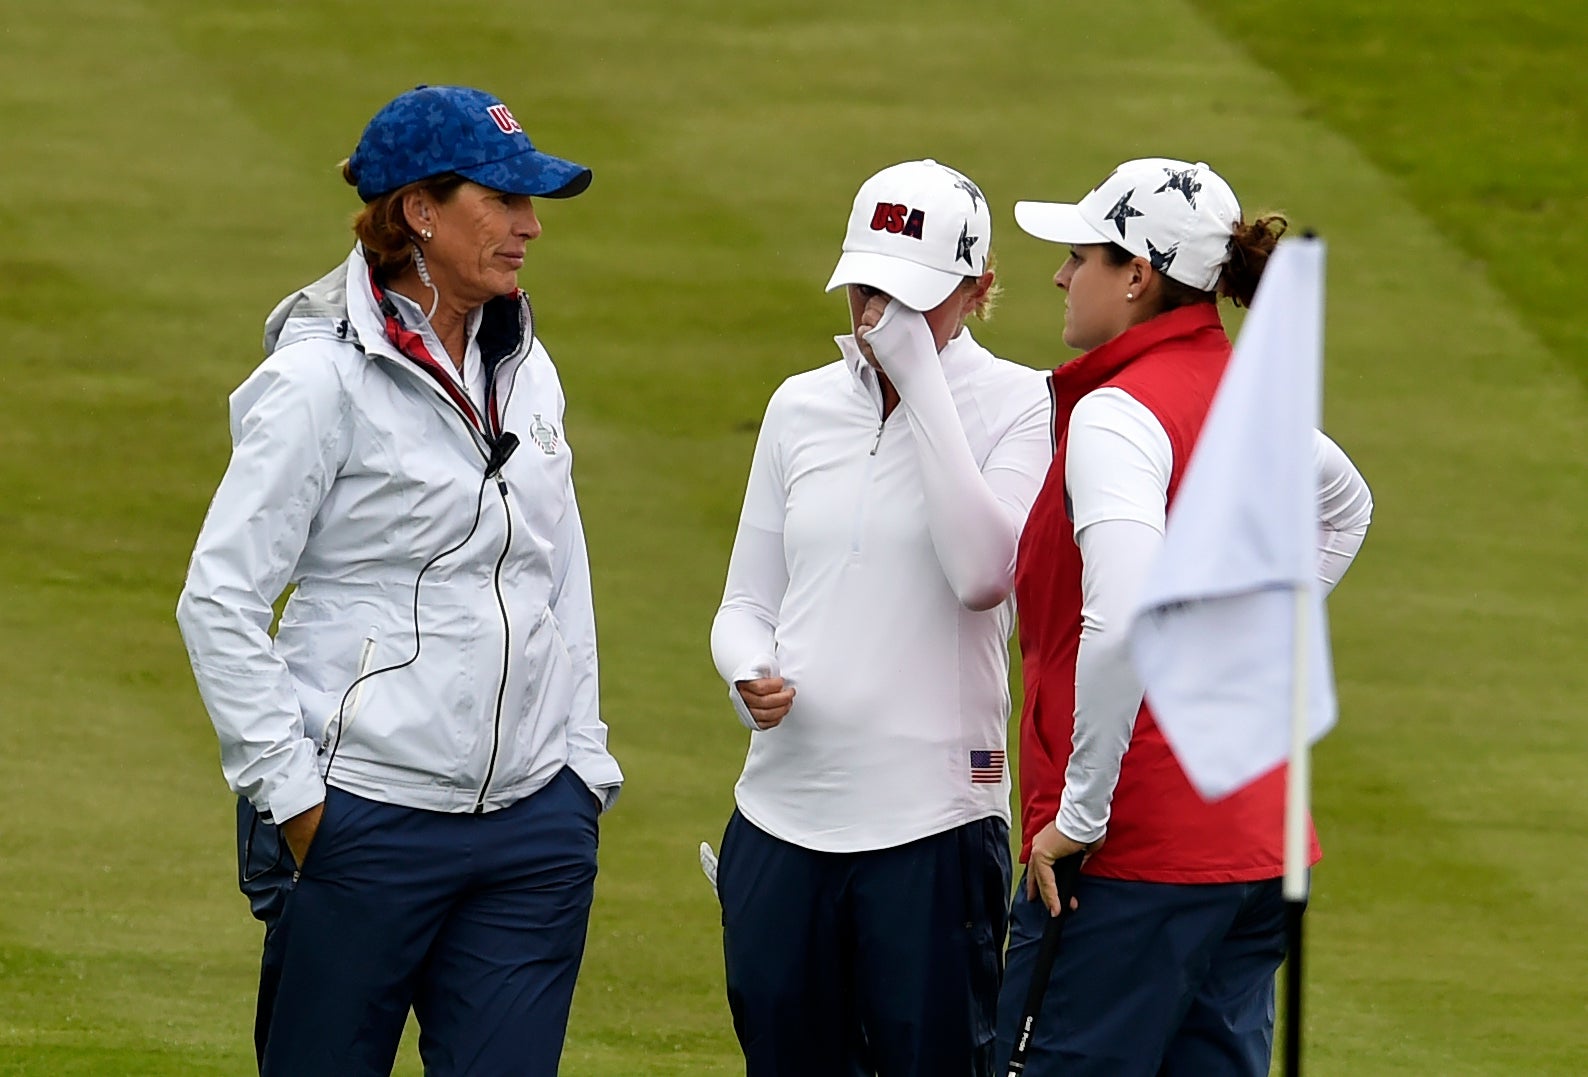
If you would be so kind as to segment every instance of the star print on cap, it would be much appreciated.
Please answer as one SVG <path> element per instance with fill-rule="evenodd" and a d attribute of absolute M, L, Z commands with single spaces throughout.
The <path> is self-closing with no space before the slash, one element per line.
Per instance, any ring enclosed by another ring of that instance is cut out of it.
<path fill-rule="evenodd" d="M 890 295 L 912 309 L 925 312 L 939 305 L 968 276 L 978 276 L 986 271 L 991 234 L 991 220 L 986 198 L 978 185 L 958 171 L 930 159 L 900 163 L 881 170 L 862 185 L 854 201 L 840 257 L 826 290 L 850 284 L 869 286 Z"/>
<path fill-rule="evenodd" d="M 957 246 L 956 255 L 956 261 L 963 260 L 969 268 L 974 266 L 972 256 L 979 237 L 969 235 L 969 228 L 968 223 L 963 225 Z"/>
<path fill-rule="evenodd" d="M 960 175 L 955 183 L 956 187 L 967 192 L 971 196 L 973 209 L 980 205 L 985 203 L 985 198 L 979 187 L 967 177 Z"/>
<path fill-rule="evenodd" d="M 1158 189 L 1158 193 L 1173 190 L 1178 191 L 1183 194 L 1191 207 L 1195 209 L 1196 201 L 1196 195 L 1201 188 L 1201 184 L 1196 178 L 1196 168 L 1177 170 L 1165 168 L 1167 175 L 1164 185 Z"/>
<path fill-rule="evenodd" d="M 1149 262 L 1158 272 L 1198 290 L 1213 291 L 1228 257 L 1231 236 L 1242 215 L 1239 203 L 1229 185 L 1205 163 L 1150 157 L 1124 163 L 1076 204 L 1023 201 L 1015 205 L 1015 219 L 1022 229 L 1040 239 L 1072 245 L 1112 243 Z"/>
<path fill-rule="evenodd" d="M 1143 216 L 1142 212 L 1136 209 L 1128 203 L 1135 193 L 1134 189 L 1123 194 L 1111 209 L 1104 215 L 1104 219 L 1112 222 L 1117 226 L 1120 238 L 1125 238 L 1127 231 L 1126 223 L 1130 218 Z"/>

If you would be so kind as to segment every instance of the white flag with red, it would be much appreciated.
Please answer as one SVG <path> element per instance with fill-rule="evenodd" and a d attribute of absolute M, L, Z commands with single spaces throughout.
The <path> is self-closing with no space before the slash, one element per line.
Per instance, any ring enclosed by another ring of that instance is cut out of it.
<path fill-rule="evenodd" d="M 1227 795 L 1283 763 L 1290 751 L 1292 712 L 1302 705 L 1310 743 L 1335 724 L 1336 711 L 1326 614 L 1316 566 L 1317 511 L 1312 439 L 1320 418 L 1324 247 L 1318 239 L 1281 241 L 1268 265 L 1169 513 L 1163 547 L 1145 585 L 1130 631 L 1131 654 L 1158 724 L 1194 786 L 1208 800 Z"/>

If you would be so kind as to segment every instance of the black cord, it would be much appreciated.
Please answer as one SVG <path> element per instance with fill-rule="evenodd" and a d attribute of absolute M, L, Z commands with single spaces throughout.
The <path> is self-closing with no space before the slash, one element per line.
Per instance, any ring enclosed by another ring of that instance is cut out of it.
<path fill-rule="evenodd" d="M 434 556 L 421 567 L 414 584 L 413 611 L 415 652 L 403 662 L 371 671 L 356 678 L 347 688 L 336 710 L 337 731 L 322 778 L 328 779 L 338 751 L 345 723 L 345 708 L 354 690 L 361 684 L 378 675 L 402 669 L 416 662 L 422 650 L 422 637 L 420 633 L 419 590 L 424 575 L 443 558 L 461 549 L 473 536 L 482 517 L 484 492 L 493 471 L 500 471 L 500 462 L 493 470 L 490 465 L 492 455 L 488 455 L 486 472 L 477 491 L 476 510 L 470 529 L 458 543 Z M 281 867 L 285 842 L 278 838 L 276 855 L 271 864 L 252 874 L 247 873 L 247 866 L 252 858 L 252 846 L 261 817 L 256 810 L 250 823 L 248 834 L 245 840 L 239 878 L 242 885 L 250 884 Z M 529 347 L 525 354 L 526 362 L 535 342 L 533 306 L 526 291 L 523 295 L 528 314 Z M 517 378 L 517 369 L 499 409 L 505 415 Z M 382 311 L 395 317 L 396 309 L 383 297 Z M 493 455 L 497 445 L 493 442 L 491 446 Z"/>

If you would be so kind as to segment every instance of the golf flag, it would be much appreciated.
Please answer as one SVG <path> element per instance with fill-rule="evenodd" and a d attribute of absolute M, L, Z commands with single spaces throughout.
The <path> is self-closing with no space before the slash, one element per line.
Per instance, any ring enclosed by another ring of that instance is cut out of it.
<path fill-rule="evenodd" d="M 1282 241 L 1270 259 L 1169 513 L 1161 554 L 1149 573 L 1129 631 L 1130 652 L 1158 724 L 1193 785 L 1209 801 L 1231 793 L 1284 762 L 1290 752 L 1292 713 L 1303 699 L 1310 743 L 1334 725 L 1336 711 L 1326 618 L 1316 565 L 1317 513 L 1312 441 L 1320 416 L 1324 245 L 1309 238 Z"/>

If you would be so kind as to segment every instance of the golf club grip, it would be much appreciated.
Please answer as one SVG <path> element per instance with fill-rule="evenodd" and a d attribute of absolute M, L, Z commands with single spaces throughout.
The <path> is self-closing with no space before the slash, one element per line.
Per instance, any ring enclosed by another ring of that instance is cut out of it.
<path fill-rule="evenodd" d="M 1084 850 L 1059 859 L 1053 865 L 1056 887 L 1062 915 L 1050 916 L 1045 926 L 1038 953 L 1034 964 L 1020 1023 L 1009 1063 L 1008 1077 L 1019 1077 L 1024 1072 L 1032 1031 L 1044 997 L 1058 953 L 1063 929 L 1079 878 L 1081 867 L 1086 855 Z"/>

